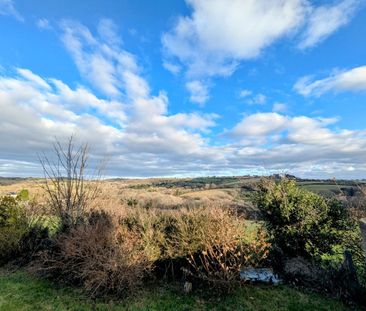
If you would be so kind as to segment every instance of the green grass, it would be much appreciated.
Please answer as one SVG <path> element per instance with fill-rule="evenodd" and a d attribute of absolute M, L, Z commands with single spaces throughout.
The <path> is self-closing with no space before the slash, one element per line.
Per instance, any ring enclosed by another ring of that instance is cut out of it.
<path fill-rule="evenodd" d="M 137 293 L 134 298 L 119 302 L 114 301 L 106 302 L 94 302 L 87 298 L 78 290 L 65 287 L 59 287 L 47 281 L 36 279 L 21 271 L 10 273 L 0 269 L 0 311 L 37 311 L 50 310 L 54 311 L 73 310 L 77 311 L 90 310 L 104 310 L 108 311 L 125 310 L 178 310 L 268 310 L 272 311 L 281 310 L 292 310 L 296 311 L 303 310 L 335 310 L 349 310 L 338 301 L 329 299 L 318 295 L 298 291 L 285 286 L 274 287 L 270 286 L 259 286 L 247 285 L 237 290 L 234 294 L 219 298 L 215 296 L 200 295 L 196 294 L 186 295 L 177 287 L 158 286 Z"/>

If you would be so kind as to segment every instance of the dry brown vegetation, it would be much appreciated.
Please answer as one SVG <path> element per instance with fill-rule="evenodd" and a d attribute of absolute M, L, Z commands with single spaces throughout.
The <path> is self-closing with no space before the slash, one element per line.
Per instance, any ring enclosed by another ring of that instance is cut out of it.
<path fill-rule="evenodd" d="M 122 296 L 130 293 L 141 284 L 141 280 L 152 275 L 172 278 L 181 276 L 183 269 L 193 281 L 200 280 L 221 288 L 227 289 L 239 283 L 239 268 L 245 265 L 257 265 L 264 262 L 270 245 L 264 235 L 257 235 L 255 239 L 247 233 L 245 221 L 242 217 L 238 217 L 227 209 L 213 206 L 188 206 L 172 209 L 162 209 L 125 206 L 123 204 L 114 210 L 109 206 L 108 212 L 99 210 L 89 213 L 87 222 L 56 238 L 53 247 L 42 252 L 34 266 L 35 270 L 46 276 L 69 283 L 81 285 L 92 295 L 117 294 Z M 209 256 L 215 256 L 216 263 L 204 271 L 201 267 Z"/>

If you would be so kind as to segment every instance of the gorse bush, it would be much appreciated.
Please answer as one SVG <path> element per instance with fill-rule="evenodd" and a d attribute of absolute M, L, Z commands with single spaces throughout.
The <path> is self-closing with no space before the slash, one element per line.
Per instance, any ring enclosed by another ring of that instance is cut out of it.
<path fill-rule="evenodd" d="M 18 245 L 21 238 L 26 233 L 28 229 L 28 225 L 24 206 L 25 204 L 19 196 L 15 198 L 10 196 L 5 196 L 0 198 L 0 263 L 3 263 L 10 259 L 13 255 L 17 253 L 18 249 Z"/>
<path fill-rule="evenodd" d="M 37 252 L 45 248 L 49 240 L 49 230 L 40 212 L 40 208 L 35 200 L 29 200 L 29 192 L 23 188 L 16 197 L 6 196 L 0 198 L 0 263 L 5 263 L 11 260 L 14 264 L 23 265 L 29 263 L 36 256 Z"/>
<path fill-rule="evenodd" d="M 283 258 L 300 256 L 317 262 L 324 266 L 331 265 L 339 266 L 343 260 L 343 254 L 346 249 L 350 251 L 353 256 L 356 263 L 360 265 L 364 265 L 364 259 L 361 247 L 361 238 L 359 229 L 356 222 L 350 217 L 347 210 L 338 201 L 326 199 L 318 195 L 298 187 L 294 181 L 284 179 L 277 183 L 270 180 L 263 180 L 259 185 L 259 189 L 256 195 L 256 201 L 257 205 L 262 212 L 268 230 L 271 235 L 273 245 L 280 253 Z"/>

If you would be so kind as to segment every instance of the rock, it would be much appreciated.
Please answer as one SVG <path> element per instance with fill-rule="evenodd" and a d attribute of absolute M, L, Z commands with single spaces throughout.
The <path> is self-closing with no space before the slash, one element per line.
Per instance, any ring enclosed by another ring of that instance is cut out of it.
<path fill-rule="evenodd" d="M 272 269 L 268 268 L 252 268 L 248 267 L 250 268 L 245 268 L 241 270 L 240 275 L 241 280 L 245 281 L 254 282 L 261 282 L 268 283 L 277 284 L 281 282 L 279 278 L 275 275 Z"/>
<path fill-rule="evenodd" d="M 190 293 L 192 290 L 192 283 L 187 281 L 184 283 L 184 287 L 183 289 L 185 293 Z"/>

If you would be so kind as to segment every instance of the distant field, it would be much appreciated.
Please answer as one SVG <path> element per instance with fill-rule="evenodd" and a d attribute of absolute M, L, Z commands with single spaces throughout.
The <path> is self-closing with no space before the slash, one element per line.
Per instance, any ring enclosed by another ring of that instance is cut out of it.
<path fill-rule="evenodd" d="M 121 179 L 103 180 L 100 185 L 101 193 L 100 197 L 94 204 L 102 206 L 106 209 L 110 208 L 114 210 L 120 205 L 139 206 L 146 206 L 157 208 L 169 209 L 191 204 L 217 205 L 224 207 L 236 208 L 236 210 L 250 218 L 257 218 L 257 208 L 253 205 L 251 197 L 256 184 L 260 179 L 260 177 L 250 177 L 246 176 L 238 177 L 227 177 L 174 178 L 125 179 Z M 329 197 L 348 195 L 353 192 L 357 191 L 359 183 L 355 181 L 309 180 L 297 180 L 297 183 L 302 187 L 310 191 Z M 41 179 L 0 178 L 0 195 L 4 195 L 18 192 L 23 189 L 28 189 L 31 196 L 35 196 L 40 201 L 42 201 L 43 191 L 41 186 L 43 182 Z"/>
<path fill-rule="evenodd" d="M 317 183 L 299 183 L 300 186 L 308 190 L 313 191 L 322 191 L 326 190 L 335 191 L 340 191 L 340 187 L 341 188 L 345 187 L 348 188 L 353 186 L 345 185 L 341 185 L 343 186 L 333 184 Z"/>
<path fill-rule="evenodd" d="M 45 280 L 34 279 L 22 271 L 10 273 L 3 269 L 0 273 L 0 311 L 44 311 L 48 310 L 57 311 L 87 311 L 91 310 L 110 311 L 133 311 L 144 310 L 148 311 L 181 310 L 237 310 L 254 311 L 291 310 L 296 311 L 305 310 L 341 311 L 351 310 L 338 301 L 315 294 L 298 291 L 285 286 L 272 287 L 274 286 L 246 285 L 231 294 L 221 298 L 214 295 L 207 296 L 207 293 L 184 294 L 179 284 L 169 286 L 163 285 L 142 291 L 125 301 L 93 301 L 85 297 L 79 290 L 66 287 L 59 287 Z"/>

